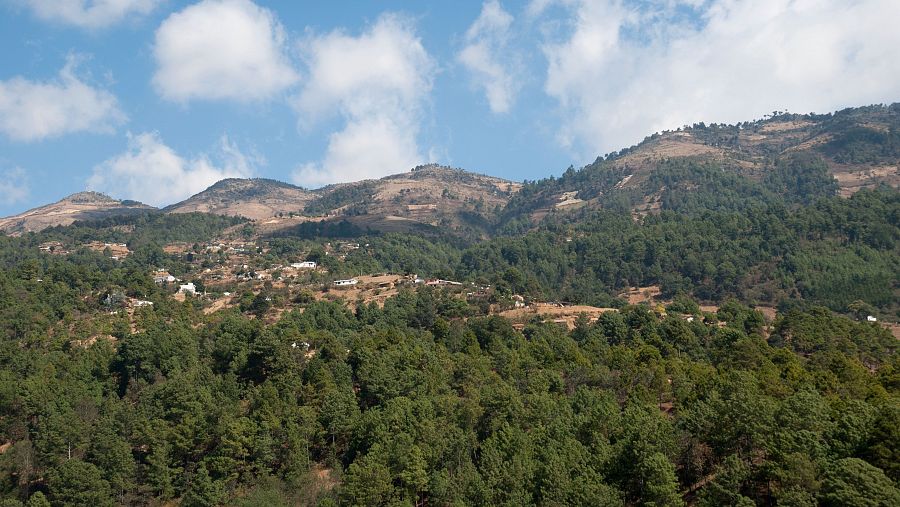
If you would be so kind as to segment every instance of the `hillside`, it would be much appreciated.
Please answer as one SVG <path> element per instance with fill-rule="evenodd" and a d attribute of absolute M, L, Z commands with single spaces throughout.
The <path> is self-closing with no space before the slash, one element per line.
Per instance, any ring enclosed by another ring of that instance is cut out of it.
<path fill-rule="evenodd" d="M 637 217 L 666 210 L 683 210 L 686 200 L 722 201 L 720 206 L 734 206 L 733 202 L 724 203 L 723 192 L 741 200 L 754 191 L 763 199 L 786 198 L 789 202 L 806 201 L 836 193 L 845 198 L 862 189 L 881 185 L 900 188 L 900 104 L 848 109 L 834 113 L 805 115 L 778 113 L 761 120 L 730 125 L 700 124 L 654 134 L 635 146 L 605 155 L 580 170 L 571 168 L 561 176 L 523 184 L 438 165 L 426 165 L 379 179 L 337 184 L 312 191 L 270 179 L 225 179 L 184 201 L 165 208 L 166 213 L 200 212 L 254 219 L 261 234 L 314 236 L 359 234 L 367 231 L 432 233 L 445 232 L 468 238 L 485 238 L 500 230 L 520 230 L 522 221 L 535 225 L 549 215 L 577 219 L 586 212 L 599 209 L 628 209 Z M 0 220 L 0 230 L 16 233 L 151 208 L 142 205 L 126 204 L 98 194 L 80 193 L 59 202 Z"/>
<path fill-rule="evenodd" d="M 471 237 L 481 237 L 489 232 L 492 217 L 505 206 L 522 185 L 502 179 L 435 165 L 425 165 L 404 173 L 388 176 L 380 179 L 332 185 L 312 191 L 271 179 L 226 179 L 183 201 L 164 208 L 163 212 L 173 214 L 198 212 L 226 216 L 237 216 L 254 220 L 261 234 L 318 234 L 338 228 L 342 230 L 392 232 L 415 231 L 432 233 L 441 230 Z M 10 233 L 39 230 L 56 225 L 67 225 L 76 220 L 90 220 L 107 218 L 123 211 L 127 212 L 154 209 L 143 205 L 127 204 L 99 194 L 86 192 L 76 194 L 57 203 L 33 209 L 19 215 L 0 220 L 0 229 Z"/>
<path fill-rule="evenodd" d="M 439 228 L 468 236 L 483 236 L 491 226 L 489 217 L 504 207 L 521 185 L 506 180 L 436 165 L 418 166 L 408 172 L 388 176 L 380 179 L 330 185 L 317 190 L 308 190 L 270 179 L 227 179 L 184 201 L 165 208 L 166 213 L 201 212 L 250 218 L 255 221 L 261 234 L 268 235 L 298 234 L 307 236 L 334 234 L 336 230 L 395 232 L 415 231 L 434 232 Z"/>
<path fill-rule="evenodd" d="M 218 182 L 207 189 L 183 201 L 165 208 L 165 212 L 174 213 L 199 212 L 230 216 L 240 216 L 256 220 L 268 219 L 279 214 L 285 214 L 298 212 L 308 202 L 317 196 L 314 193 L 293 185 L 269 179 L 242 179 L 230 178 Z"/>
<path fill-rule="evenodd" d="M 363 228 L 388 231 L 407 230 L 420 226 L 438 227 L 464 233 L 483 234 L 489 225 L 489 217 L 504 206 L 520 187 L 518 183 L 438 165 L 418 166 L 409 172 L 388 176 L 381 179 L 334 185 L 320 189 L 321 197 L 307 205 L 304 211 L 310 215 L 323 215 L 345 219 Z"/>
<path fill-rule="evenodd" d="M 226 179 L 181 202 L 163 209 L 168 213 L 197 212 L 254 219 L 260 235 L 349 236 L 370 232 L 448 233 L 472 239 L 489 237 L 498 231 L 521 231 L 523 222 L 535 225 L 548 216 L 575 220 L 596 209 L 629 209 L 636 218 L 666 210 L 683 212 L 702 200 L 704 206 L 739 209 L 749 196 L 769 202 L 783 198 L 790 202 L 811 202 L 819 197 L 837 194 L 845 198 L 864 188 L 900 186 L 900 105 L 869 106 L 820 115 L 776 114 L 762 120 L 731 125 L 699 124 L 652 135 L 636 146 L 612 153 L 579 170 L 571 168 L 560 177 L 522 184 L 443 166 L 426 165 L 380 179 L 338 184 L 312 190 L 269 179 Z M 152 208 L 90 193 L 83 193 L 0 221 L 0 230 L 17 233 Z"/>
<path fill-rule="evenodd" d="M 76 221 L 96 220 L 140 213 L 157 209 L 134 201 L 121 201 L 96 192 L 80 192 L 69 196 L 57 202 L 36 208 L 11 217 L 0 218 L 0 231 L 10 235 L 16 235 L 32 231 L 39 231 L 48 227 L 69 225 Z"/>
<path fill-rule="evenodd" d="M 635 213 L 643 215 L 663 209 L 667 195 L 679 189 L 672 189 L 673 180 L 666 174 L 674 166 L 685 165 L 713 167 L 728 175 L 765 183 L 780 169 L 796 166 L 797 172 L 805 174 L 809 168 L 822 169 L 837 185 L 836 191 L 845 198 L 862 189 L 883 184 L 897 188 L 900 184 L 900 103 L 889 106 L 872 106 L 848 109 L 834 113 L 805 115 L 780 113 L 761 120 L 730 125 L 700 123 L 680 129 L 653 134 L 635 146 L 611 153 L 578 171 L 571 169 L 560 178 L 536 181 L 515 199 L 505 216 L 507 220 L 525 212 L 533 220 L 539 220 L 551 213 L 570 211 L 584 207 L 599 208 L 622 203 L 623 195 Z M 682 190 L 695 191 L 699 183 L 691 178 L 678 178 Z M 804 188 L 785 188 L 783 180 L 780 187 L 773 185 L 774 192 L 804 191 Z"/>

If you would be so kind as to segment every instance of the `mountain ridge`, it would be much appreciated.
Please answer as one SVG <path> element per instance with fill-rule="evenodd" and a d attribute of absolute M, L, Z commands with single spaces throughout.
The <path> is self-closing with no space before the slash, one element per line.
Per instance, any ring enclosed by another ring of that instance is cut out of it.
<path fill-rule="evenodd" d="M 661 184 L 658 175 L 675 161 L 714 166 L 757 182 L 770 178 L 774 169 L 799 158 L 803 170 L 824 170 L 833 177 L 842 196 L 846 197 L 861 189 L 882 184 L 900 188 L 900 104 L 850 108 L 827 114 L 794 114 L 778 112 L 759 120 L 730 124 L 697 124 L 652 134 L 634 146 L 607 154 L 578 170 L 571 168 L 562 175 L 532 182 L 520 183 L 448 166 L 427 164 L 381 178 L 334 184 L 312 190 L 269 178 L 227 178 L 184 200 L 161 209 L 165 213 L 197 212 L 246 217 L 261 224 L 270 232 L 291 228 L 310 221 L 323 222 L 346 221 L 364 230 L 449 229 L 465 235 L 483 236 L 499 222 L 527 215 L 533 223 L 550 214 L 586 208 L 610 206 L 611 195 L 628 194 L 632 211 L 638 215 L 657 212 L 677 186 Z M 121 201 L 97 192 L 78 192 L 59 201 L 0 220 L 0 231 L 15 234 L 80 221 L 156 209 L 133 201 Z M 681 190 L 690 189 L 696 182 L 680 181 Z"/>

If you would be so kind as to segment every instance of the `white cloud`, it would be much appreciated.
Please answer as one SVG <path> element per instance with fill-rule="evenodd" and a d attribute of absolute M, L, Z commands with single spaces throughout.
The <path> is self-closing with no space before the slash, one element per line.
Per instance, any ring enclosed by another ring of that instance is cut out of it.
<path fill-rule="evenodd" d="M 0 173 L 0 204 L 7 206 L 23 202 L 26 200 L 30 193 L 29 184 L 26 172 L 22 169 L 17 167 Z"/>
<path fill-rule="evenodd" d="M 627 4 L 616 0 L 593 1 L 562 0 L 572 16 L 564 26 L 566 35 L 543 45 L 549 68 L 544 91 L 558 100 L 564 125 L 559 139 L 588 157 L 633 144 L 652 132 L 697 122 L 735 122 L 759 117 L 778 108 L 796 112 L 824 112 L 845 107 L 897 100 L 900 92 L 900 33 L 894 25 L 900 17 L 900 3 L 893 0 L 761 0 L 756 2 L 677 0 L 657 3 Z M 683 15 L 685 9 L 698 9 L 699 23 Z M 541 1 L 534 10 L 541 13 L 548 2 Z"/>
<path fill-rule="evenodd" d="M 368 30 L 357 38 L 338 31 L 321 36 L 312 36 L 301 45 L 301 52 L 309 70 L 309 78 L 293 105 L 301 115 L 300 124 L 307 128 L 330 113 L 337 113 L 346 123 L 342 130 L 331 135 L 323 162 L 303 165 L 294 174 L 294 181 L 308 186 L 378 177 L 406 170 L 423 160 L 416 141 L 423 106 L 431 89 L 435 65 L 407 20 L 391 15 L 384 15 Z"/>
<path fill-rule="evenodd" d="M 146 15 L 162 2 L 160 0 L 24 0 L 24 4 L 28 6 L 38 17 L 47 21 L 58 22 L 89 29 L 106 27 L 119 22 L 132 15 Z"/>
<path fill-rule="evenodd" d="M 242 153 L 228 138 L 223 136 L 215 160 L 205 154 L 189 159 L 183 158 L 171 148 L 164 144 L 157 133 L 142 133 L 137 135 L 129 135 L 129 145 L 127 151 L 96 166 L 88 182 L 89 189 L 103 192 L 120 199 L 131 199 L 158 206 L 165 205 L 180 201 L 205 189 L 221 179 L 235 177 L 242 178 L 254 175 L 257 160 Z"/>
<path fill-rule="evenodd" d="M 272 12 L 247 0 L 205 0 L 169 16 L 156 31 L 154 50 L 157 68 L 152 81 L 159 94 L 166 99 L 179 102 L 186 102 L 192 99 L 217 100 L 228 99 L 246 102 L 269 98 L 295 83 L 299 79 L 285 53 L 286 36 L 282 27 Z"/>
<path fill-rule="evenodd" d="M 71 55 L 56 79 L 45 81 L 31 81 L 19 76 L 0 82 L 0 132 L 17 141 L 33 141 L 75 132 L 87 131 L 96 132 L 109 132 L 127 119 L 119 108 L 117 99 L 109 91 L 93 87 L 81 80 L 75 73 L 79 58 Z"/>
<path fill-rule="evenodd" d="M 315 187 L 333 183 L 378 178 L 386 175 L 405 171 L 421 162 L 422 158 L 419 154 L 415 139 L 416 125 L 410 124 L 403 118 L 392 118 L 388 115 L 379 117 L 374 116 L 349 121 L 344 129 L 331 135 L 325 160 L 322 164 L 308 163 L 301 166 L 293 175 L 294 182 L 310 187 Z"/>
<path fill-rule="evenodd" d="M 503 113 L 508 112 L 520 88 L 520 82 L 518 66 L 509 50 L 510 27 L 514 18 L 505 11 L 497 0 L 491 0 L 484 3 L 480 15 L 470 27 L 465 36 L 465 45 L 457 56 L 458 61 L 464 65 L 471 74 L 473 80 L 486 94 L 491 111 L 495 113 Z"/>

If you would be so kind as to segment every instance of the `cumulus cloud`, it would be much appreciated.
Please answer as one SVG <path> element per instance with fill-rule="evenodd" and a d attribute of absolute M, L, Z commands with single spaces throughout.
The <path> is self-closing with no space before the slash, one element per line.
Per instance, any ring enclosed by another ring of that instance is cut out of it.
<path fill-rule="evenodd" d="M 423 160 L 416 141 L 423 106 L 431 89 L 435 64 L 422 45 L 408 20 L 392 15 L 384 15 L 364 33 L 357 37 L 338 31 L 319 36 L 312 36 L 301 44 L 300 51 L 309 69 L 309 76 L 300 93 L 294 100 L 294 106 L 301 116 L 300 125 L 306 129 L 336 112 L 345 122 L 344 128 L 330 136 L 326 154 L 322 162 L 305 164 L 295 171 L 294 180 L 300 184 L 311 186 L 378 177 L 408 169 Z"/>
<path fill-rule="evenodd" d="M 299 79 L 285 52 L 286 37 L 282 26 L 272 12 L 247 0 L 205 0 L 169 16 L 155 33 L 154 56 L 158 67 L 152 80 L 157 92 L 168 101 L 186 102 L 193 99 L 214 100 L 228 99 L 246 102 L 269 98 L 295 83 Z"/>
<path fill-rule="evenodd" d="M 22 169 L 17 167 L 12 169 L 4 171 L 0 174 L 0 204 L 7 206 L 23 202 L 26 200 L 30 193 L 29 184 L 26 172 Z"/>
<path fill-rule="evenodd" d="M 508 112 L 520 87 L 517 66 L 509 49 L 510 27 L 514 18 L 505 11 L 497 0 L 491 0 L 483 4 L 481 13 L 465 33 L 465 45 L 457 56 L 458 61 L 468 70 L 477 86 L 484 89 L 491 111 L 495 113 L 503 113 Z"/>
<path fill-rule="evenodd" d="M 71 55 L 56 79 L 45 81 L 32 81 L 19 76 L 0 82 L 0 132 L 17 141 L 34 141 L 70 133 L 83 131 L 100 132 L 110 132 L 118 125 L 124 122 L 126 117 L 119 107 L 116 97 L 106 90 L 93 87 L 81 80 L 75 73 L 79 58 Z"/>
<path fill-rule="evenodd" d="M 162 2 L 160 0 L 24 0 L 24 4 L 37 16 L 43 20 L 68 24 L 83 28 L 92 29 L 106 27 L 117 23 L 132 15 L 146 15 Z"/>
<path fill-rule="evenodd" d="M 900 33 L 894 25 L 900 17 L 900 3 L 892 0 L 863 0 L 852 2 L 837 0 L 761 0 L 756 2 L 677 0 L 655 3 L 626 3 L 616 0 L 559 0 L 569 17 L 562 25 L 563 36 L 550 39 L 543 47 L 548 63 L 545 91 L 559 102 L 563 125 L 560 141 L 589 156 L 631 145 L 650 133 L 696 122 L 735 122 L 759 117 L 778 108 L 798 112 L 823 112 L 849 106 L 897 100 L 900 93 Z M 550 2 L 541 0 L 532 4 L 531 12 L 542 13 Z"/>
<path fill-rule="evenodd" d="M 157 132 L 129 135 L 128 149 L 123 153 L 107 160 L 95 167 L 87 185 L 89 189 L 103 192 L 117 198 L 131 199 L 158 206 L 165 205 L 180 201 L 205 189 L 221 179 L 233 177 L 248 177 L 254 174 L 258 160 L 254 157 L 243 154 L 233 142 L 223 135 L 215 157 L 203 154 L 190 159 L 185 159 L 164 143 Z"/>

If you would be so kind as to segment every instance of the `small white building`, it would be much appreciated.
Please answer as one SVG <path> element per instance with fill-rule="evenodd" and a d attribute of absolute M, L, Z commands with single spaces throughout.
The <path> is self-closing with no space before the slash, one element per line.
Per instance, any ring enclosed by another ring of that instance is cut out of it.
<path fill-rule="evenodd" d="M 336 287 L 348 287 L 358 285 L 358 281 L 355 277 L 351 279 L 336 280 L 332 283 Z"/>
<path fill-rule="evenodd" d="M 179 286 L 179 288 L 178 292 L 181 293 L 196 295 L 196 289 L 195 285 L 191 282 Z"/>
<path fill-rule="evenodd" d="M 453 281 L 441 279 L 433 279 L 425 282 L 426 285 L 431 286 L 460 286 L 463 284 L 460 282 Z"/>
<path fill-rule="evenodd" d="M 170 274 L 166 273 L 161 273 L 154 276 L 154 282 L 158 284 L 167 283 L 171 283 L 176 281 L 176 278 Z"/>
<path fill-rule="evenodd" d="M 870 315 L 868 316 L 867 317 L 867 321 L 870 322 L 877 322 L 877 318 L 874 316 Z"/>
<path fill-rule="evenodd" d="M 297 269 L 316 269 L 317 263 L 313 261 L 304 261 L 297 263 L 292 263 L 290 267 Z"/>
<path fill-rule="evenodd" d="M 137 308 L 153 306 L 154 303 L 150 301 L 144 300 L 134 300 L 133 302 L 133 306 Z"/>

